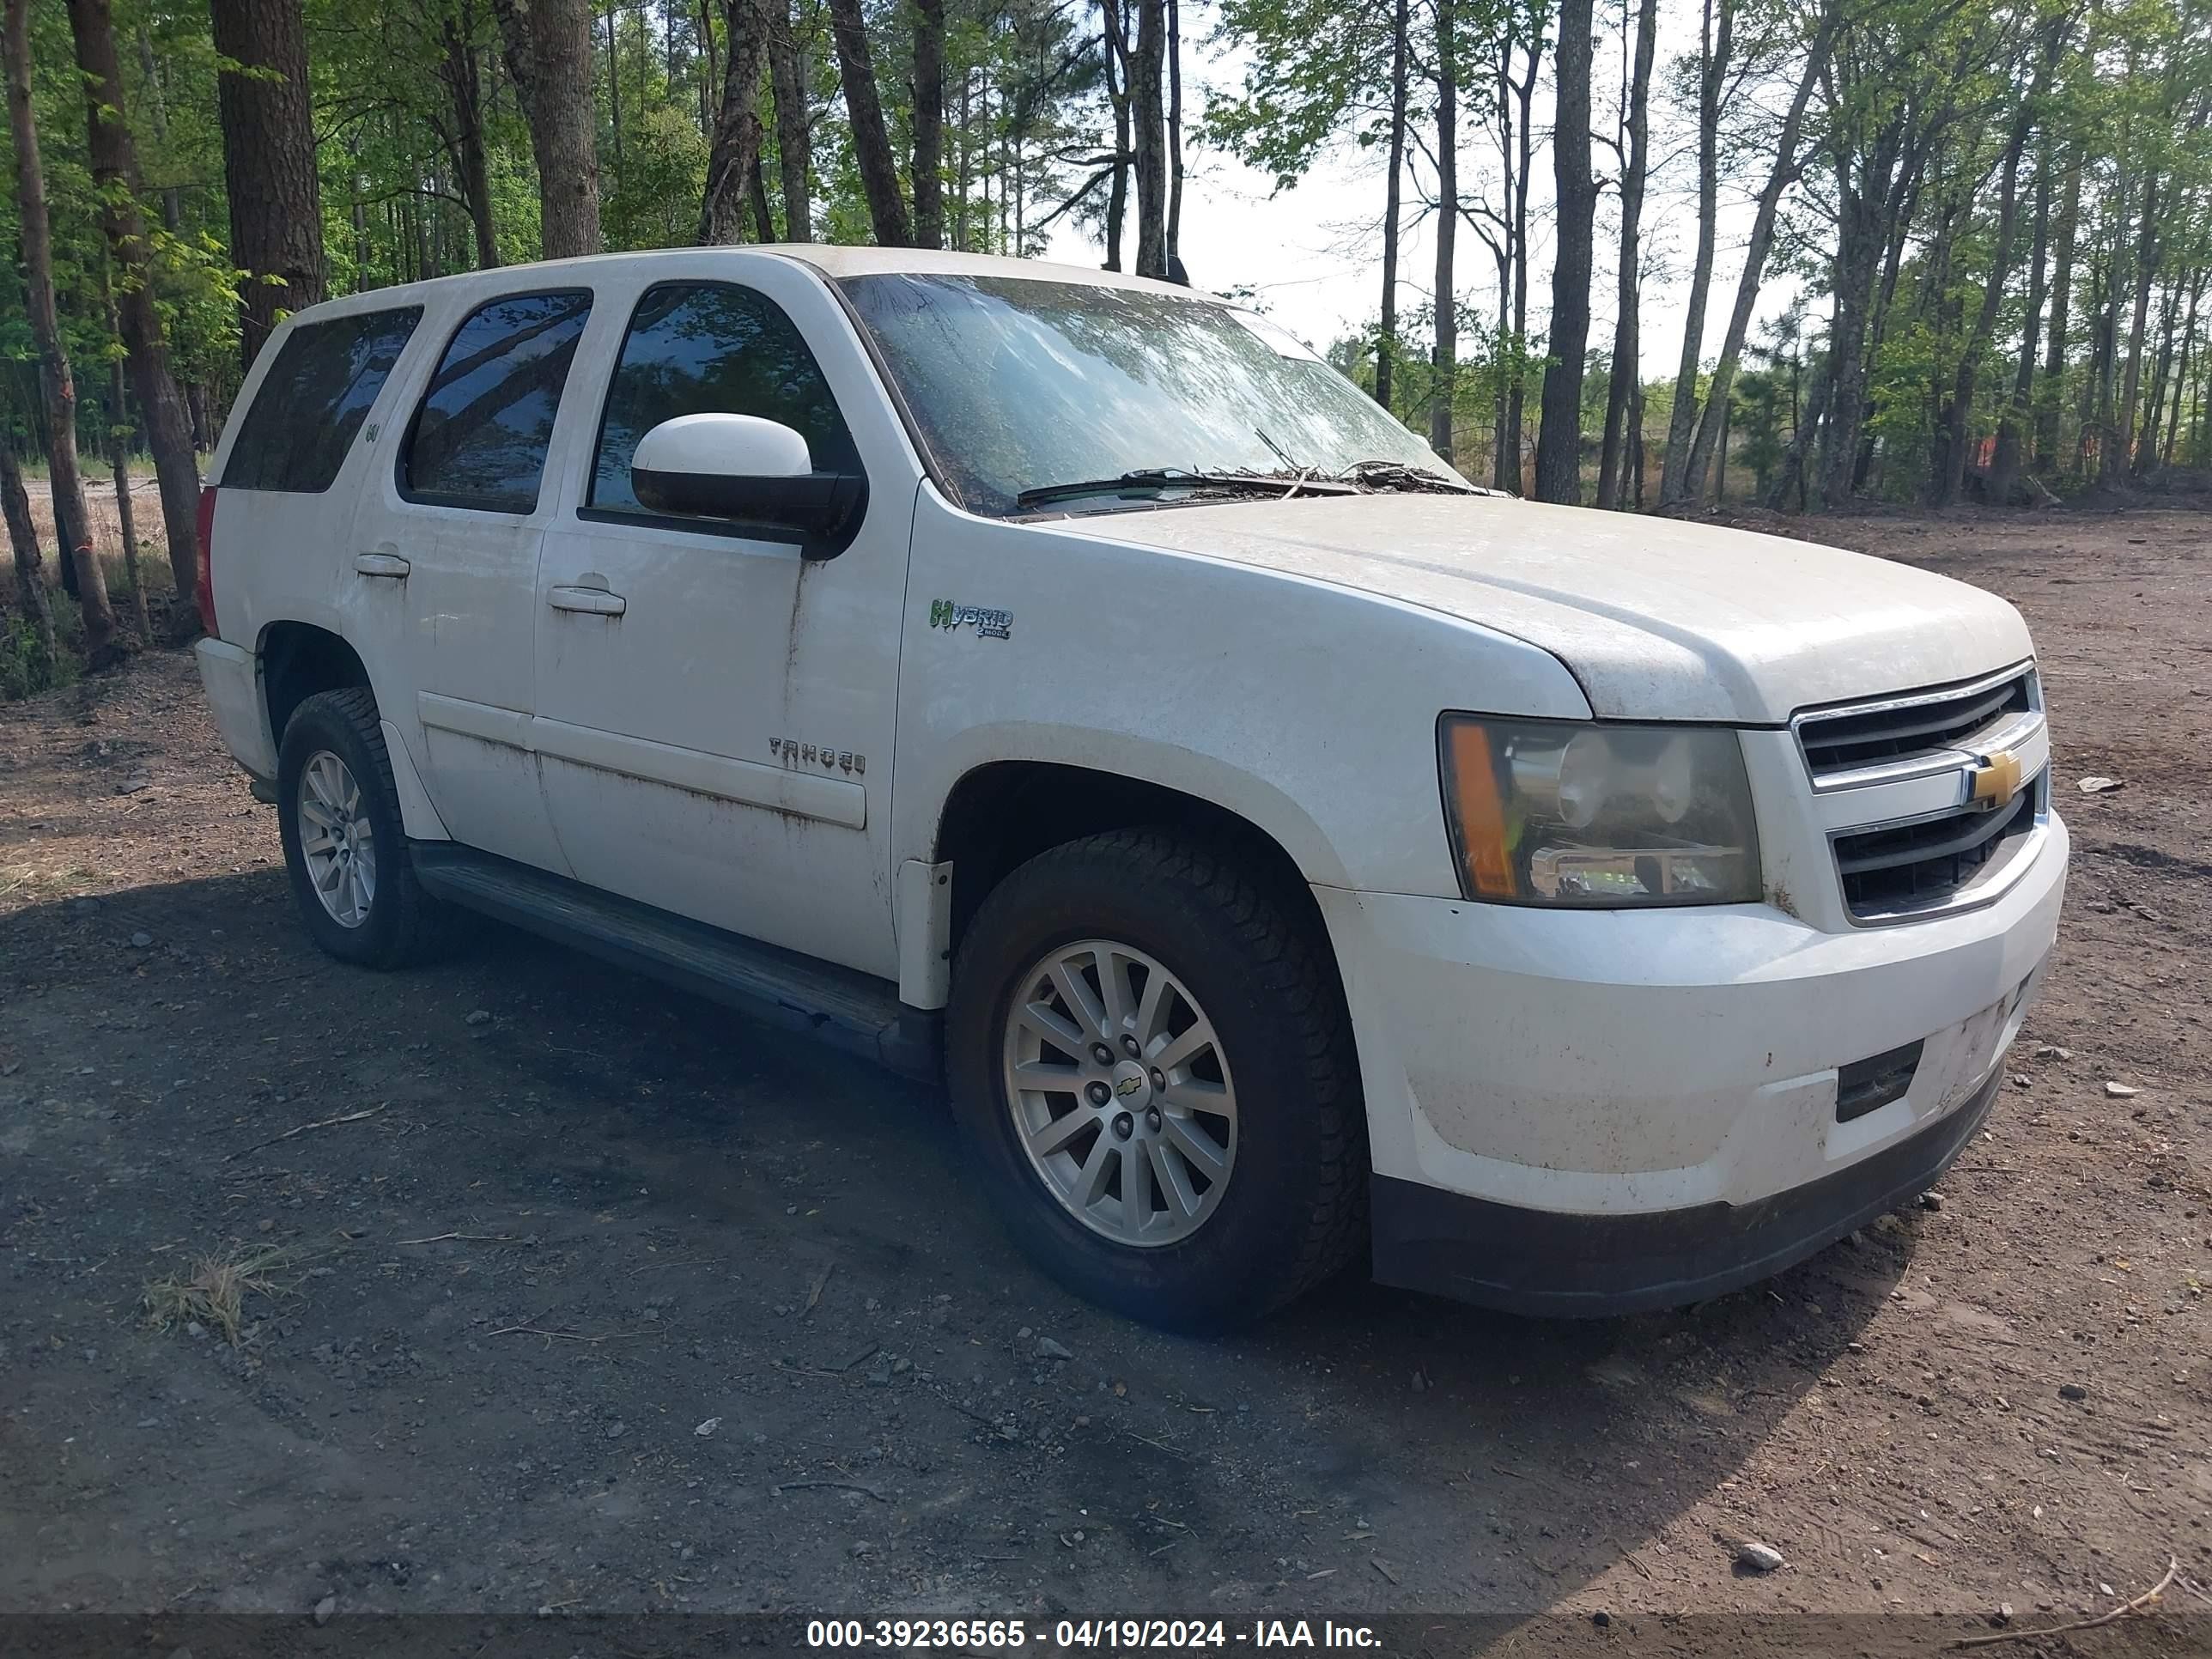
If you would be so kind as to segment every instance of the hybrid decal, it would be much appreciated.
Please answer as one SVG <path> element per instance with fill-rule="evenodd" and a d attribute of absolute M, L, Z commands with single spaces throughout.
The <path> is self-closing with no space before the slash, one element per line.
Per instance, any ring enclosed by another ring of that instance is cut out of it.
<path fill-rule="evenodd" d="M 929 626 L 951 631 L 972 623 L 980 638 L 1009 639 L 1014 617 L 1010 611 L 967 605 L 940 599 L 931 603 Z"/>

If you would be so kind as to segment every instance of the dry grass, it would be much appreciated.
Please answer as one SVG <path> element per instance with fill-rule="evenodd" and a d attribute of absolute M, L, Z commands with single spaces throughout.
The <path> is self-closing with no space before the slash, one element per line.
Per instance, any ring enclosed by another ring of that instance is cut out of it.
<path fill-rule="evenodd" d="M 248 1291 L 270 1297 L 284 1291 L 278 1276 L 294 1264 L 293 1253 L 286 1247 L 234 1246 L 224 1252 L 201 1257 L 188 1273 L 178 1273 L 150 1281 L 143 1297 L 149 1322 L 165 1331 L 180 1323 L 198 1323 L 219 1332 L 234 1347 L 239 1344 L 244 1323 L 244 1301 Z"/>

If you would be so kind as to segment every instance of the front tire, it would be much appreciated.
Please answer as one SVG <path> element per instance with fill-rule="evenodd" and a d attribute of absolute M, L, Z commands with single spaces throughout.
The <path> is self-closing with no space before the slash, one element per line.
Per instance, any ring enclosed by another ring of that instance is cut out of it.
<path fill-rule="evenodd" d="M 280 745 L 277 789 L 280 836 L 293 893 L 305 926 L 319 947 L 339 960 L 381 970 L 404 966 L 434 955 L 442 940 L 441 907 L 421 889 L 413 872 L 392 774 L 373 695 L 365 687 L 319 693 L 302 701 L 289 719 Z"/>
<path fill-rule="evenodd" d="M 1361 1246 L 1366 1176 L 1364 1115 L 1342 994 L 1318 929 L 1221 847 L 1158 830 L 1100 834 L 1049 850 L 1015 871 L 984 901 L 960 948 L 948 1021 L 948 1071 L 953 1109 L 996 1207 L 1024 1249 L 1071 1290 L 1131 1317 L 1174 1330 L 1215 1332 L 1259 1320 L 1343 1267 Z"/>

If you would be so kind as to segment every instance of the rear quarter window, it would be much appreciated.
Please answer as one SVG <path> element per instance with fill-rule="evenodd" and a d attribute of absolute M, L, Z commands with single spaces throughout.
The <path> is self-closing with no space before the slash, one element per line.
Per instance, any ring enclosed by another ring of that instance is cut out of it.
<path fill-rule="evenodd" d="M 244 416 L 219 483 L 224 489 L 314 493 L 330 489 L 360 428 L 423 313 L 418 306 L 363 313 L 295 325 L 284 340 Z"/>

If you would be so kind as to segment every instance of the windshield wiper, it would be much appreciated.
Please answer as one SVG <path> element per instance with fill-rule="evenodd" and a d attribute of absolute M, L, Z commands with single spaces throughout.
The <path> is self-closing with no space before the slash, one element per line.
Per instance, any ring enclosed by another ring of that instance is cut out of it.
<path fill-rule="evenodd" d="M 1170 467 L 1150 467 L 1130 470 L 1115 478 L 1060 483 L 1035 487 L 1018 493 L 1016 507 L 1024 509 L 1085 495 L 1185 487 L 1206 490 L 1237 490 L 1281 498 L 1297 495 L 1343 495 L 1362 493 L 1357 483 L 1311 477 L 1303 472 L 1266 473 L 1245 471 L 1219 471 Z"/>

